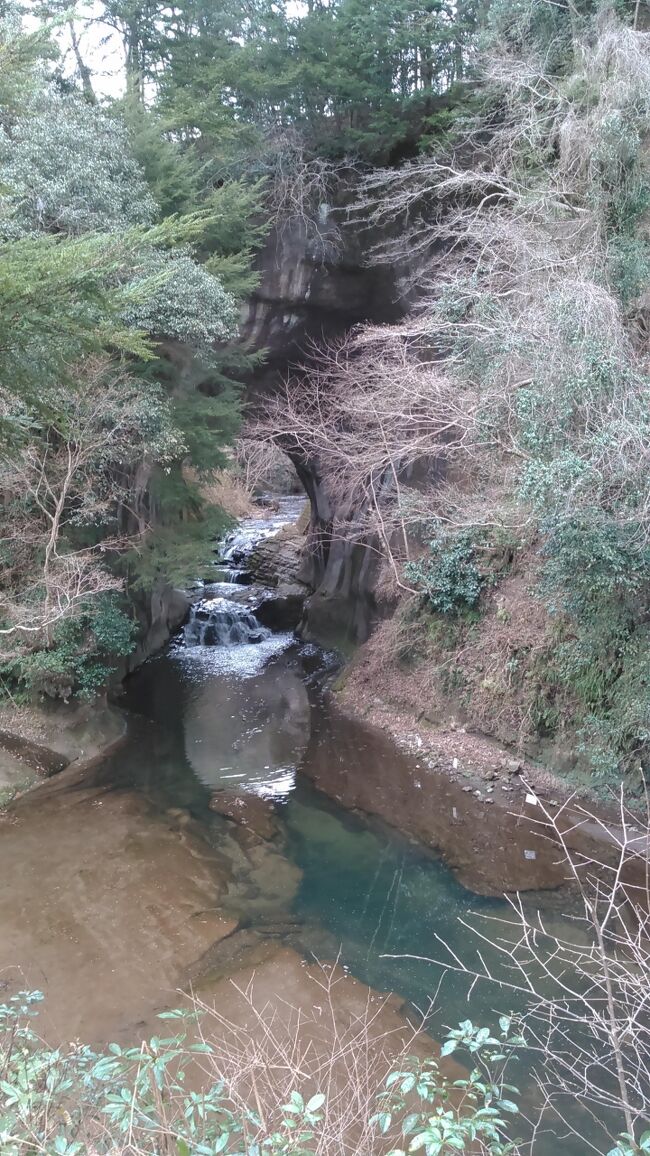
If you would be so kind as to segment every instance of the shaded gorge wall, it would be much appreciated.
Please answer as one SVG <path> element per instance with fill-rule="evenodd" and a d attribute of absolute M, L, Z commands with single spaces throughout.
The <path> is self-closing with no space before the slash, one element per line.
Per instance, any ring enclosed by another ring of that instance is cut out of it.
<path fill-rule="evenodd" d="M 273 392 L 290 369 L 307 378 L 309 362 L 316 357 L 318 344 L 341 337 L 360 322 L 388 323 L 397 320 L 404 311 L 396 269 L 367 264 L 367 255 L 376 238 L 368 231 L 346 221 L 343 213 L 322 205 L 317 228 L 297 218 L 273 229 L 259 258 L 260 283 L 244 310 L 242 321 L 243 338 L 249 345 L 268 351 L 265 363 L 248 385 L 248 399 L 254 409 L 256 401 Z M 379 555 L 365 545 L 343 540 L 333 533 L 333 524 L 354 518 L 354 501 L 346 508 L 333 508 L 317 461 L 294 457 L 294 466 L 311 504 L 311 519 L 299 578 L 314 590 L 307 602 L 300 632 L 304 637 L 342 646 L 367 639 L 377 609 L 374 594 Z"/>

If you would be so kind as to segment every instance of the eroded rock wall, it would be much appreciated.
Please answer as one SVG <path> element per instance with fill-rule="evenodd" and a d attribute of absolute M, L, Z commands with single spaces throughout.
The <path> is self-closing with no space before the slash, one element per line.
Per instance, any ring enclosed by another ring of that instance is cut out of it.
<path fill-rule="evenodd" d="M 251 346 L 268 351 L 264 367 L 249 384 L 248 395 L 252 404 L 275 389 L 288 369 L 305 363 L 315 356 L 314 345 L 341 336 L 363 320 L 378 323 L 394 321 L 404 312 L 395 269 L 367 264 L 367 254 L 376 237 L 344 221 L 342 212 L 331 216 L 323 206 L 317 231 L 308 230 L 300 219 L 273 230 L 259 259 L 260 284 L 243 313 L 242 324 L 244 338 Z M 317 461 L 295 460 L 294 465 L 310 501 L 311 517 L 299 574 L 300 580 L 314 590 L 306 605 L 300 632 L 306 637 L 342 645 L 367 639 L 375 612 L 376 554 L 366 546 L 343 540 L 333 529 L 334 524 L 353 516 L 353 509 L 333 509 Z"/>

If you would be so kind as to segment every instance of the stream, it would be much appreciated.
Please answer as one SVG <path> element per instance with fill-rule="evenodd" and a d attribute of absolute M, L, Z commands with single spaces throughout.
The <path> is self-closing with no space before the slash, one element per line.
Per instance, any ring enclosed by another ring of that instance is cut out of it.
<path fill-rule="evenodd" d="M 457 784 L 438 780 L 426 791 L 425 770 L 377 733 L 340 715 L 328 687 L 337 668 L 336 655 L 261 626 L 253 611 L 259 591 L 246 584 L 246 556 L 255 542 L 298 518 L 300 501 L 281 498 L 275 515 L 248 520 L 225 544 L 215 579 L 203 584 L 186 626 L 165 650 L 128 679 L 121 704 L 132 717 L 126 742 L 79 781 L 33 796 L 0 838 L 0 874 L 16 881 L 0 895 L 0 985 L 37 987 L 45 992 L 44 1027 L 50 1033 L 98 1041 L 131 1039 L 156 1030 L 155 1012 L 180 1000 L 177 989 L 207 991 L 244 965 L 262 961 L 282 946 L 305 960 L 337 960 L 358 980 L 382 992 L 391 991 L 422 1012 L 434 1006 L 431 1029 L 437 1036 L 469 1015 L 475 1023 L 494 1024 L 505 996 L 483 984 L 473 990 L 468 1012 L 469 981 L 413 956 L 441 958 L 443 941 L 471 964 L 478 945 L 461 921 L 507 916 L 509 907 L 498 892 L 513 873 L 538 870 L 540 888 L 527 899 L 551 921 L 562 911 L 542 854 L 530 861 L 530 832 L 498 808 L 481 806 Z M 386 815 L 402 826 L 401 809 L 411 806 L 430 826 L 438 851 L 402 834 L 377 816 Z"/>

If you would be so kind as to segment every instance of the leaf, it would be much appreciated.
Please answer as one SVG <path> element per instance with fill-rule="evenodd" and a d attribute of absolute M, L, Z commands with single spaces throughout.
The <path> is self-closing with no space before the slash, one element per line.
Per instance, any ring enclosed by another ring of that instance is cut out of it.
<path fill-rule="evenodd" d="M 498 1107 L 507 1112 L 514 1114 L 518 1114 L 519 1110 L 517 1105 L 511 1100 L 504 1099 L 502 1100 L 498 1100 L 497 1103 Z"/>
<path fill-rule="evenodd" d="M 188 1145 L 184 1139 L 178 1138 L 177 1141 L 177 1148 L 178 1156 L 191 1156 L 190 1149 Z"/>
<path fill-rule="evenodd" d="M 309 1100 L 306 1106 L 306 1110 L 309 1112 L 314 1112 L 321 1108 L 325 1102 L 326 1096 L 322 1093 L 317 1093 Z"/>
<path fill-rule="evenodd" d="M 442 1057 L 447 1056 L 451 1054 L 456 1050 L 457 1046 L 457 1041 L 453 1040 L 447 1040 L 441 1049 L 441 1053 L 440 1053 Z"/>
<path fill-rule="evenodd" d="M 428 1143 L 429 1135 L 427 1132 L 422 1132 L 415 1136 L 409 1145 L 408 1152 L 414 1152 L 422 1148 Z"/>
<path fill-rule="evenodd" d="M 423 1122 L 422 1114 L 418 1113 L 410 1113 L 404 1120 L 402 1124 L 402 1130 L 403 1134 L 407 1134 L 413 1131 L 415 1127 Z"/>

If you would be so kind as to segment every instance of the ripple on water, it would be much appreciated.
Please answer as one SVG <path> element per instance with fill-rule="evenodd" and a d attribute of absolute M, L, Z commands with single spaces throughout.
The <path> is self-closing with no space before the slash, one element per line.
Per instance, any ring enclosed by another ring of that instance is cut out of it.
<path fill-rule="evenodd" d="M 294 635 L 288 632 L 274 635 L 257 643 L 234 646 L 198 646 L 187 649 L 182 643 L 176 644 L 169 651 L 170 659 L 182 669 L 183 677 L 188 683 L 196 684 L 212 678 L 216 675 L 228 675 L 243 679 L 252 677 L 259 673 L 269 660 L 289 648 L 295 641 Z"/>

